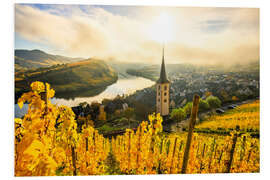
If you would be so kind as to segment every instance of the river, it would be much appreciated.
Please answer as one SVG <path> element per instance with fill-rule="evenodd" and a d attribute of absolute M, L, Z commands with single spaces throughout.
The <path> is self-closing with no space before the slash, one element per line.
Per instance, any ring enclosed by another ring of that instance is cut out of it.
<path fill-rule="evenodd" d="M 137 90 L 140 90 L 145 88 L 150 87 L 155 84 L 155 82 L 145 78 L 131 76 L 127 78 L 119 78 L 117 82 L 107 87 L 104 91 L 97 95 L 90 97 L 76 97 L 72 99 L 56 98 L 52 98 L 51 101 L 54 104 L 61 105 L 65 105 L 71 107 L 79 105 L 79 103 L 84 102 L 90 103 L 94 101 L 101 102 L 104 98 L 111 99 L 112 99 L 118 95 L 124 95 L 122 94 L 128 95 L 133 93 Z M 15 117 L 20 117 L 24 115 L 27 111 L 28 107 L 26 103 L 22 108 L 21 110 L 17 104 L 15 104 Z"/>

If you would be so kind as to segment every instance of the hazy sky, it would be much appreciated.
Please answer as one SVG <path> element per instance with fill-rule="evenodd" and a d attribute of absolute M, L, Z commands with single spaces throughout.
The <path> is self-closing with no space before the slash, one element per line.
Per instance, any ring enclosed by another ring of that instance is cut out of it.
<path fill-rule="evenodd" d="M 162 50 L 162 43 L 165 42 L 165 55 L 167 63 L 179 63 L 183 62 L 196 63 L 218 63 L 245 62 L 259 59 L 259 9 L 253 8 L 212 8 L 168 7 L 134 6 L 101 6 L 57 5 L 43 5 L 17 4 L 15 7 L 15 49 L 38 49 L 43 50 L 49 53 L 75 57 L 84 57 L 113 58 L 121 61 L 155 63 L 160 63 Z"/>

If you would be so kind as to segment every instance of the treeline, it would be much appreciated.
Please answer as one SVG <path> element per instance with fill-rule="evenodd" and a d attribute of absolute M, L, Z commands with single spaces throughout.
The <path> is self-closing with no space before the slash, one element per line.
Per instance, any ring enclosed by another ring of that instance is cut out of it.
<path fill-rule="evenodd" d="M 192 102 L 188 102 L 182 107 L 176 108 L 171 110 L 173 111 L 170 114 L 170 119 L 174 121 L 175 122 L 179 122 L 186 119 L 190 116 L 190 114 L 192 107 Z M 209 95 L 205 100 L 201 99 L 199 101 L 199 107 L 198 111 L 201 113 L 202 112 L 207 112 L 205 111 L 213 110 L 217 108 L 221 107 L 221 102 L 218 97 L 213 96 L 209 94 Z"/>

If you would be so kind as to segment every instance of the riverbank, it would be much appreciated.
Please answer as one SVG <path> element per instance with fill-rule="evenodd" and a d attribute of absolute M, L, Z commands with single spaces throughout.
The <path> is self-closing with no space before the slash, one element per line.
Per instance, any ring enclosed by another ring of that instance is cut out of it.
<path fill-rule="evenodd" d="M 71 107 L 77 106 L 81 103 L 85 102 L 89 104 L 93 102 L 97 102 L 101 103 L 103 99 L 112 99 L 119 95 L 129 95 L 134 93 L 138 90 L 141 90 L 145 88 L 153 86 L 156 83 L 152 81 L 141 77 L 130 76 L 127 78 L 119 78 L 115 83 L 111 85 L 106 87 L 103 91 L 96 95 L 92 96 L 87 96 L 87 93 L 83 94 L 80 94 L 80 93 L 73 97 L 65 98 L 52 98 L 51 101 L 54 104 L 61 105 L 65 105 Z M 20 109 L 16 103 L 15 106 L 15 117 L 20 117 L 27 112 L 27 105 L 22 108 L 24 109 Z"/>

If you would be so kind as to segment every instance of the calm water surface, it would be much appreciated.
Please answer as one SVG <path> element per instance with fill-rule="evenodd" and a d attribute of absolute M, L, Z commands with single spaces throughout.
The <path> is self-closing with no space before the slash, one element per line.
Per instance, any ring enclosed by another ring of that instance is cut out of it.
<path fill-rule="evenodd" d="M 155 82 L 144 78 L 138 77 L 129 77 L 131 78 L 124 79 L 124 78 L 120 79 L 115 83 L 107 87 L 106 90 L 99 94 L 95 96 L 89 97 L 77 97 L 73 99 L 55 98 L 51 98 L 51 102 L 58 105 L 65 105 L 71 107 L 79 105 L 79 103 L 84 102 L 90 103 L 94 101 L 101 102 L 104 98 L 111 99 L 112 99 L 118 95 L 129 94 L 133 94 L 136 90 L 140 90 L 151 86 L 155 84 Z M 22 109 L 19 108 L 17 104 L 15 104 L 15 117 L 20 117 L 24 115 L 27 111 L 27 105 L 24 105 Z"/>

